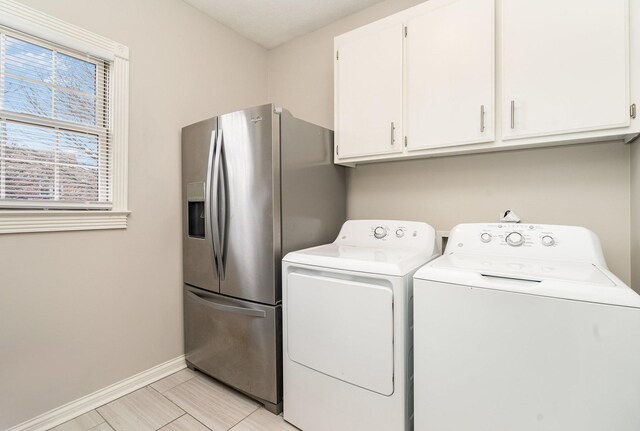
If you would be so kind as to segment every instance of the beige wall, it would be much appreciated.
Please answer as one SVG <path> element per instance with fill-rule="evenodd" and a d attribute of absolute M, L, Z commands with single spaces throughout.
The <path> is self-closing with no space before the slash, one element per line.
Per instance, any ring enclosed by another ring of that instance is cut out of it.
<path fill-rule="evenodd" d="M 631 282 L 634 288 L 640 292 L 640 143 L 636 142 L 631 145 L 631 237 Z"/>
<path fill-rule="evenodd" d="M 376 218 L 422 220 L 431 223 L 437 230 L 448 230 L 457 223 L 497 221 L 500 211 L 512 208 L 526 222 L 581 225 L 593 230 L 601 239 L 610 269 L 628 283 L 630 278 L 629 255 L 629 146 L 609 143 L 476 155 L 365 165 L 360 166 L 351 171 L 348 193 L 348 213 L 351 218 Z"/>
<path fill-rule="evenodd" d="M 179 0 L 23 0 L 24 3 L 127 45 L 131 50 L 129 183 L 131 216 L 128 230 L 117 231 L 1 235 L 0 243 L 0 429 L 4 429 L 183 354 L 182 340 L 180 170 L 180 127 L 219 113 L 266 102 L 266 50 L 242 38 Z"/>
<path fill-rule="evenodd" d="M 626 282 L 630 282 L 630 222 L 629 147 L 621 144 L 600 144 L 431 159 L 362 165 L 350 171 L 348 187 L 348 217 L 353 218 L 373 217 L 424 220 L 441 230 L 448 230 L 457 223 L 495 221 L 502 210 L 512 209 L 528 222 L 582 225 L 595 231 L 601 238 L 610 268 Z M 388 0 L 269 51 L 268 64 L 269 99 L 291 110 L 294 115 L 333 128 L 333 37 L 345 32 L 421 2 L 417 0 Z"/>

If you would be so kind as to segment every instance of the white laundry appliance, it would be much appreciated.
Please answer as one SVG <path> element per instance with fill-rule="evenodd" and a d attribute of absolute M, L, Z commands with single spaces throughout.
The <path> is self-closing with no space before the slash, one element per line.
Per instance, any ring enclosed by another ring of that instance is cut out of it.
<path fill-rule="evenodd" d="M 414 276 L 415 322 L 415 430 L 423 431 L 640 431 L 640 297 L 607 269 L 598 237 L 590 231 L 581 227 L 519 224 L 462 224 L 451 231 L 445 253 L 419 270 Z"/>
<path fill-rule="evenodd" d="M 305 431 L 402 431 L 412 429 L 412 338 L 411 329 L 412 277 L 415 270 L 437 256 L 434 230 L 429 224 L 408 221 L 352 220 L 344 224 L 334 243 L 290 253 L 283 259 L 283 315 L 284 419 Z"/>

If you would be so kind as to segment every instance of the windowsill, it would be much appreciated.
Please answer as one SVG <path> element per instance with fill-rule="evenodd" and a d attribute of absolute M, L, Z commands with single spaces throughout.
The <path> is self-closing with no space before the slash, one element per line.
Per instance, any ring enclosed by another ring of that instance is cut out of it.
<path fill-rule="evenodd" d="M 131 211 L 83 211 L 61 210 L 0 210 L 0 234 L 39 232 L 49 232 L 70 231 L 116 229 L 126 229 L 128 216 Z"/>

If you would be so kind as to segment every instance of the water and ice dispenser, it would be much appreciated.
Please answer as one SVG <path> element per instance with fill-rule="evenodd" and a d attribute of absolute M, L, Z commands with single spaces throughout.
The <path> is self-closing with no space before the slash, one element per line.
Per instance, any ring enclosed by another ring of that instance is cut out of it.
<path fill-rule="evenodd" d="M 189 237 L 200 238 L 204 239 L 205 235 L 205 182 L 195 182 L 187 184 L 188 216 L 188 233 Z"/>

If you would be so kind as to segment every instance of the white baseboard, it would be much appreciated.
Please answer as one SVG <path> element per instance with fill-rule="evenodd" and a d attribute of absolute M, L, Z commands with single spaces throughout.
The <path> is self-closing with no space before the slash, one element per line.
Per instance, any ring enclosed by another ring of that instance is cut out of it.
<path fill-rule="evenodd" d="M 56 426 L 96 408 L 172 374 L 186 367 L 185 357 L 182 355 L 178 357 L 156 366 L 76 400 L 42 414 L 34 418 L 10 428 L 6 431 L 43 431 Z"/>

